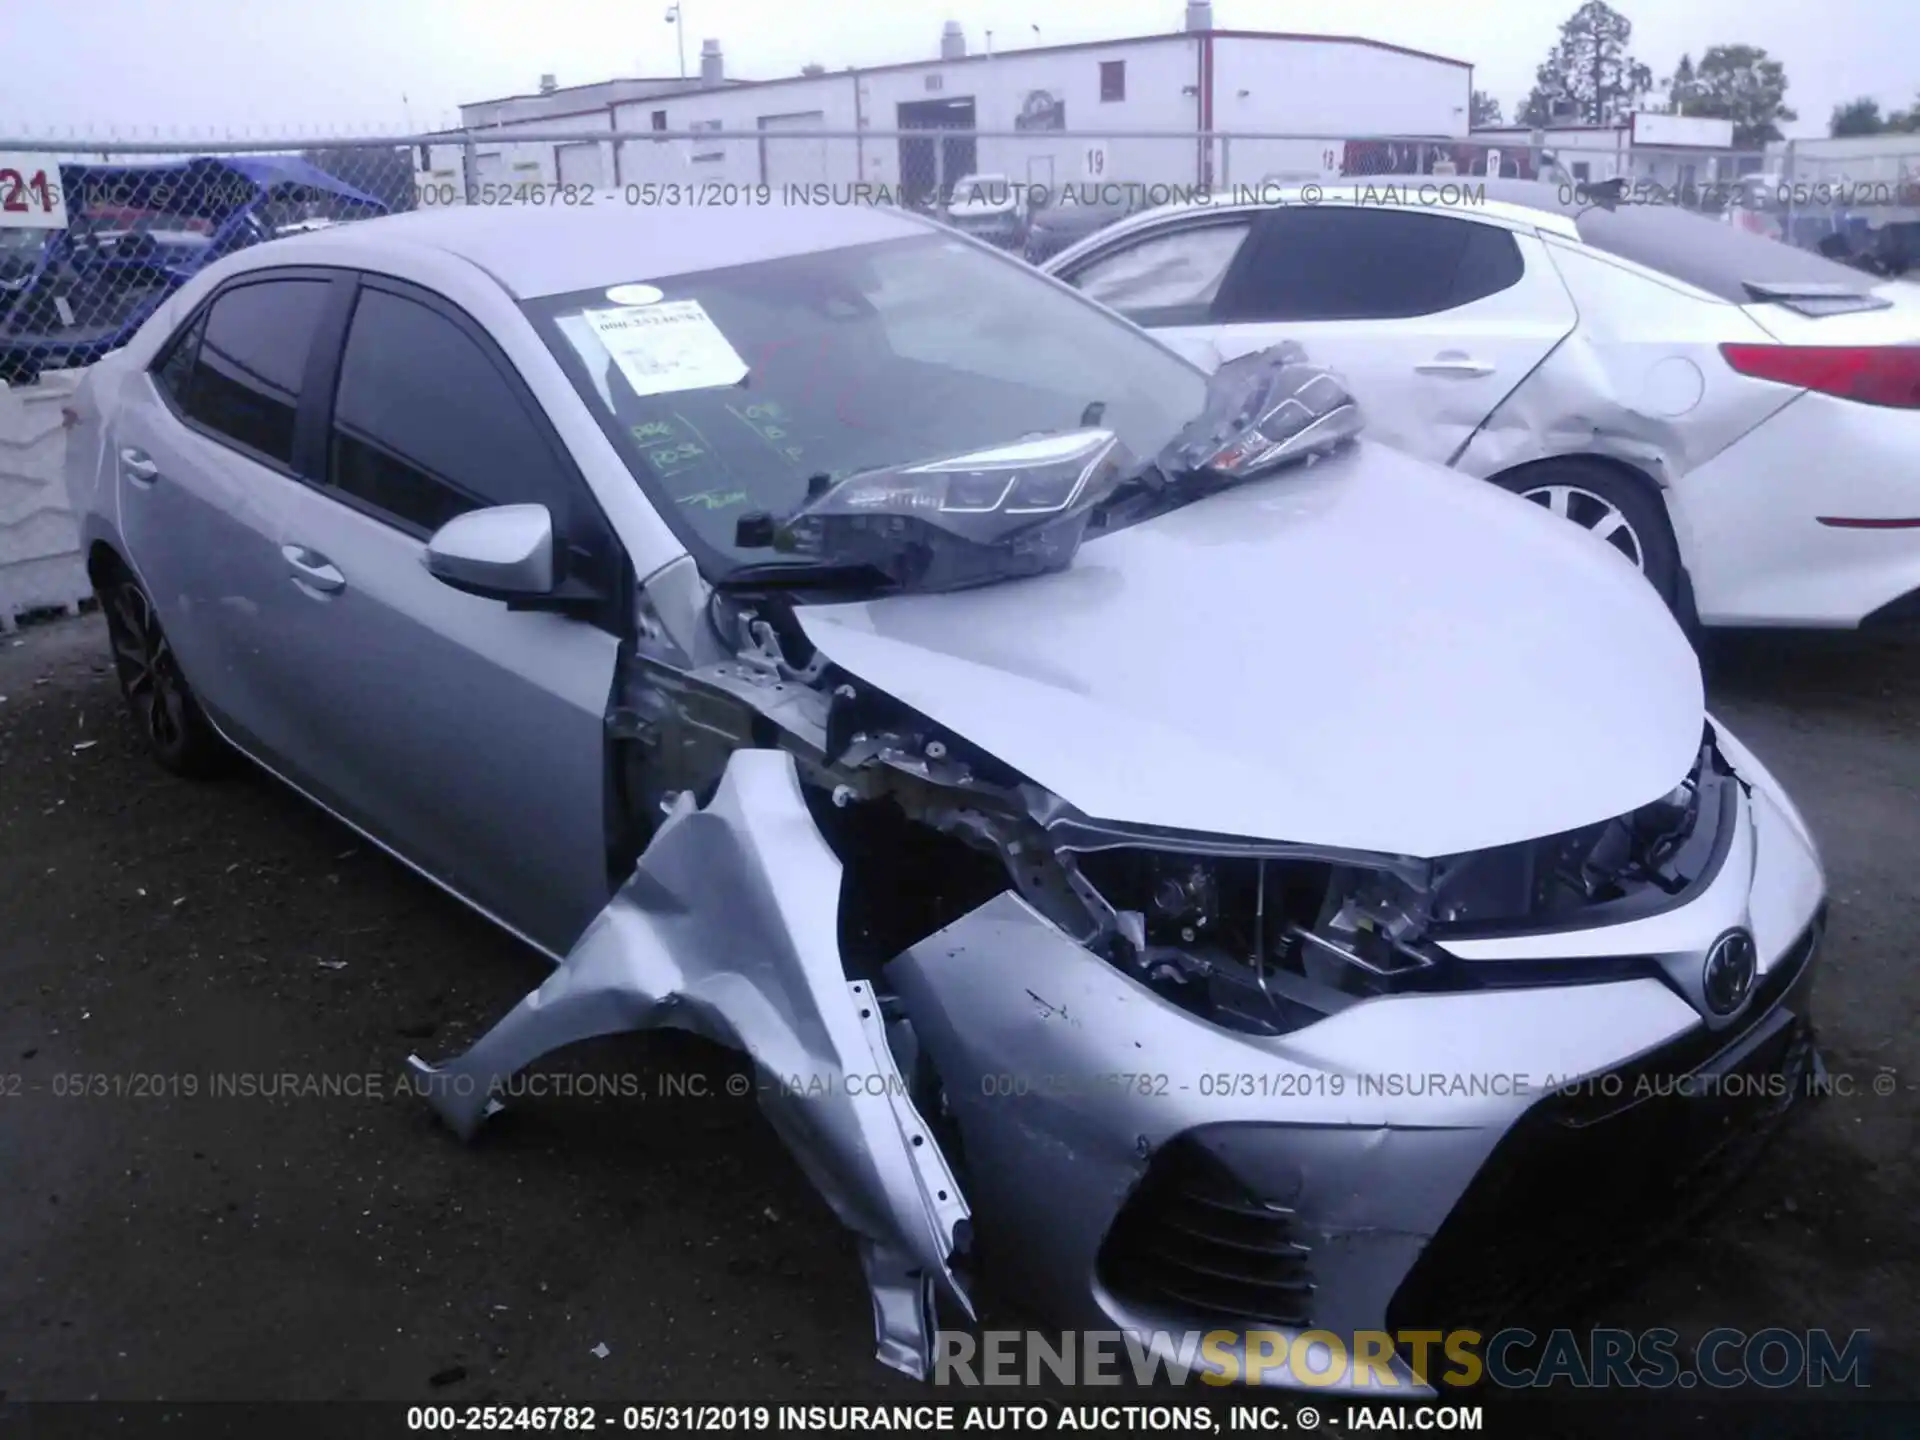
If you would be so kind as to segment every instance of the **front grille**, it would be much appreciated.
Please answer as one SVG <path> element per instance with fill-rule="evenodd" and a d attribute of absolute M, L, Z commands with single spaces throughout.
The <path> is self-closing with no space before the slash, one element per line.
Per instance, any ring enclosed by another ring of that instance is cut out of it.
<path fill-rule="evenodd" d="M 1781 1004 L 1818 950 L 1818 919 L 1758 987 L 1746 1023 L 1734 1032 L 1697 1030 L 1639 1061 L 1533 1105 L 1503 1138 L 1401 1285 L 1388 1310 L 1392 1330 L 1527 1327 L 1540 1331 L 1566 1323 L 1569 1308 L 1592 1301 L 1682 1232 L 1733 1185 L 1807 1088 L 1814 1068 L 1813 1033 L 1802 1006 L 1776 1027 Z M 1766 1037 L 1729 1067 L 1729 1059 L 1761 1034 Z"/>
<path fill-rule="evenodd" d="M 1240 1322 L 1282 1327 L 1307 1327 L 1312 1293 L 1308 1248 L 1296 1241 L 1293 1211 L 1256 1196 L 1195 1142 L 1179 1139 L 1163 1149 L 1112 1227 L 1098 1260 L 1102 1283 L 1115 1298 L 1131 1306 L 1174 1309 Z"/>

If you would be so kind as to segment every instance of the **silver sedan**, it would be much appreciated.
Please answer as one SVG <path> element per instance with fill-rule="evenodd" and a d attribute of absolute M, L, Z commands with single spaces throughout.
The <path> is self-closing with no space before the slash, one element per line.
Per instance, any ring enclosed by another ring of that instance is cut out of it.
<path fill-rule="evenodd" d="M 127 700 L 161 764 L 197 775 L 243 753 L 547 955 L 554 971 L 464 1055 L 410 1059 L 414 1079 L 457 1133 L 474 1135 L 517 1071 L 591 1035 L 678 1025 L 745 1051 L 771 1120 L 859 1241 L 884 1362 L 928 1374 L 940 1305 L 964 1315 L 978 1266 L 1065 1325 L 1126 1330 L 1178 1361 L 1199 1332 L 1228 1331 L 1228 1355 L 1314 1330 L 1359 1338 L 1527 1314 L 1571 1261 L 1682 1216 L 1778 1123 L 1814 1061 L 1807 1005 L 1825 890 L 1809 830 L 1769 772 L 1707 713 L 1693 650 L 1634 567 L 1526 501 L 1370 442 L 1344 382 L 1287 344 L 1207 372 L 1070 288 L 930 221 L 882 209 L 653 213 L 612 207 L 447 210 L 335 227 L 248 250 L 203 271 L 77 392 L 69 475 Z M 1645 1078 L 1766 1082 L 1673 1086 L 1628 1105 Z M 1411 1346 L 1390 1362 L 1408 1386 L 1427 1383 Z M 1265 1383 L 1329 1383 L 1269 1365 Z"/>

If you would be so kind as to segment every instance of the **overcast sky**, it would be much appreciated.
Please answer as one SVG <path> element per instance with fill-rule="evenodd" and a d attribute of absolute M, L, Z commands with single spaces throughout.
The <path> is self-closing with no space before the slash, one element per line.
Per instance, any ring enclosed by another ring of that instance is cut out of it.
<path fill-rule="evenodd" d="M 459 103 L 534 90 L 543 71 L 573 85 L 625 74 L 674 75 L 678 70 L 674 27 L 663 20 L 668 0 L 331 0 L 299 6 L 286 0 L 86 0 L 71 6 L 0 0 L 0 52 L 8 56 L 0 100 L 0 135 L 176 133 L 385 132 L 451 124 Z M 811 60 L 836 68 L 930 57 L 945 19 L 959 20 L 976 51 L 992 28 L 995 49 L 1167 31 L 1179 26 L 1183 0 L 792 0 L 686 0 L 687 64 L 696 69 L 700 39 L 721 40 L 729 74 L 752 79 L 792 75 Z M 1920 4 L 1915 0 L 1625 0 L 1636 55 L 1664 77 L 1680 55 L 1720 43 L 1753 42 L 1785 62 L 1800 121 L 1789 134 L 1823 134 L 1831 107 L 1858 94 L 1873 95 L 1887 108 L 1907 105 L 1920 87 Z M 1577 0 L 1460 0 L 1444 5 L 1386 0 L 1215 0 L 1218 27 L 1354 34 L 1474 62 L 1477 86 L 1498 96 L 1510 116 Z"/>

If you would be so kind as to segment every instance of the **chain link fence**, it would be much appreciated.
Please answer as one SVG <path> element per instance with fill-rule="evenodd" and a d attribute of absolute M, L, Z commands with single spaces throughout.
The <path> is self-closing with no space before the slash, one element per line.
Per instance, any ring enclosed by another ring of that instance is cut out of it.
<path fill-rule="evenodd" d="M 1470 204 L 1479 182 L 1543 179 L 1563 204 L 1618 181 L 1621 203 L 1677 204 L 1889 273 L 1904 270 L 1920 215 L 1920 139 L 1797 143 L 1760 153 L 1631 146 L 1627 131 L 1549 137 L 1516 130 L 1470 138 L 978 129 L 827 130 L 771 118 L 753 130 L 558 130 L 527 125 L 332 143 L 214 147 L 0 139 L 0 379 L 18 385 L 44 372 L 86 366 L 126 341 L 158 304 L 206 264 L 237 250 L 298 233 L 403 211 L 479 204 L 562 205 L 624 203 L 662 211 L 693 205 L 737 205 L 746 224 L 767 205 L 893 205 L 924 211 L 1034 259 L 1133 210 L 1186 201 L 1271 201 L 1281 184 L 1422 177 L 1422 183 L 1455 184 Z"/>

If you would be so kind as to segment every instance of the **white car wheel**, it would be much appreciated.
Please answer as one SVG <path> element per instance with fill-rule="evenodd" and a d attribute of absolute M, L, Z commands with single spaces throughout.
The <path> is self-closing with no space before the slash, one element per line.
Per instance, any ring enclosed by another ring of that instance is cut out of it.
<path fill-rule="evenodd" d="M 1608 499 L 1580 486 L 1562 483 L 1535 486 L 1519 492 L 1522 497 L 1541 505 L 1559 517 L 1572 521 L 1615 548 L 1644 573 L 1646 567 L 1645 548 L 1629 517 Z"/>

